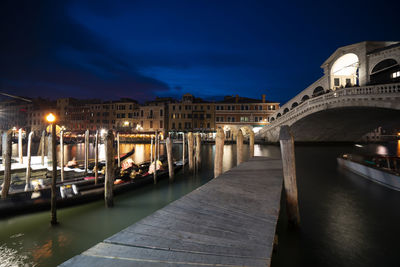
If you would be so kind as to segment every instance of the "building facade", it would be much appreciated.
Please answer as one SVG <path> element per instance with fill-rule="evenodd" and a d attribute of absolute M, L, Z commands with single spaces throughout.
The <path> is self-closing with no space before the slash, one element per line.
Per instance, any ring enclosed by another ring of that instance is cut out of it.
<path fill-rule="evenodd" d="M 279 108 L 279 103 L 277 102 L 266 101 L 266 96 L 263 94 L 261 99 L 254 99 L 235 95 L 237 96 L 227 96 L 221 101 L 215 103 L 215 127 L 224 129 L 227 138 L 233 138 L 238 129 L 247 130 L 257 130 L 266 125 L 269 124 L 271 115 Z"/>
<path fill-rule="evenodd" d="M 214 103 L 204 101 L 200 98 L 196 98 L 190 94 L 184 94 L 180 102 L 173 103 L 169 104 L 170 115 L 169 118 L 169 130 L 172 132 L 188 132 L 193 131 L 207 133 L 216 131 L 215 124 L 215 120 Z"/>

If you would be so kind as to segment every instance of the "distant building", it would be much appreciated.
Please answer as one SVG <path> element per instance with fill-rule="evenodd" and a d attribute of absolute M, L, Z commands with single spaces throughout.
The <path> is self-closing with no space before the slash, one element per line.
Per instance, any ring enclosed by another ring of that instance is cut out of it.
<path fill-rule="evenodd" d="M 227 96 L 221 101 L 215 103 L 215 127 L 224 129 L 227 138 L 233 138 L 237 129 L 254 130 L 256 131 L 270 122 L 270 117 L 275 111 L 279 109 L 279 102 L 266 101 L 266 96 L 263 94 L 261 99 L 254 99 L 235 95 L 237 96 Z"/>
<path fill-rule="evenodd" d="M 119 101 L 113 102 L 115 109 L 113 116 L 115 121 L 114 128 L 118 131 L 127 133 L 132 132 L 135 130 L 137 123 L 137 118 L 140 108 L 138 101 L 131 99 L 124 98 Z"/>
<path fill-rule="evenodd" d="M 215 125 L 215 119 L 214 104 L 210 102 L 205 101 L 190 94 L 184 94 L 180 102 L 172 103 L 169 104 L 170 115 L 169 118 L 169 130 L 172 132 L 187 132 L 191 131 L 207 133 L 213 132 L 216 130 Z"/>
<path fill-rule="evenodd" d="M 28 111 L 31 105 L 31 103 L 16 99 L 8 99 L 0 103 L 0 130 L 6 130 L 14 128 L 18 129 L 27 125 L 29 119 L 28 116 L 29 112 Z"/>
<path fill-rule="evenodd" d="M 33 102 L 29 105 L 28 112 L 28 117 L 27 124 L 21 128 L 25 128 L 25 130 L 29 130 L 34 132 L 36 136 L 40 136 L 41 132 L 46 129 L 49 124 L 45 118 L 47 114 L 52 113 L 59 117 L 59 112 L 57 108 L 57 103 L 51 100 L 38 98 L 39 99 L 33 99 Z"/>
<path fill-rule="evenodd" d="M 161 132 L 165 136 L 168 131 L 169 111 L 169 104 L 177 101 L 172 98 L 157 98 L 153 101 L 146 102 L 146 104 L 139 107 L 139 111 L 136 118 L 136 126 L 134 124 L 135 132 L 140 133 L 147 133 L 152 134 L 156 131 Z"/>
<path fill-rule="evenodd" d="M 211 137 L 219 126 L 227 132 L 227 136 L 231 138 L 231 132 L 245 126 L 249 129 L 269 124 L 269 115 L 279 108 L 279 103 L 266 101 L 264 94 L 261 100 L 229 95 L 219 102 L 209 102 L 185 93 L 180 101 L 170 98 L 157 98 L 140 106 L 136 100 L 124 98 L 117 101 L 103 101 L 96 99 L 61 98 L 55 101 L 43 99 L 33 99 L 31 104 L 14 100 L 0 102 L 3 114 L 9 114 L 0 119 L 1 127 L 6 130 L 13 127 L 17 129 L 22 128 L 27 131 L 32 130 L 38 134 L 49 126 L 44 117 L 51 112 L 57 116 L 57 124 L 67 132 L 76 133 L 81 133 L 87 129 L 92 132 L 103 129 L 109 129 L 128 134 L 143 134 L 147 136 L 157 131 L 166 136 L 167 133 L 190 132 L 198 132 L 207 134 Z"/>

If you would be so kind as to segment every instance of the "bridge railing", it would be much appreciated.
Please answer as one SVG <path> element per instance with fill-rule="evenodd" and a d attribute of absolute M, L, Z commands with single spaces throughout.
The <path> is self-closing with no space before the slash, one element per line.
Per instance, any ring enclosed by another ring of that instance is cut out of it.
<path fill-rule="evenodd" d="M 400 83 L 392 83 L 394 84 L 371 85 L 370 86 L 356 87 L 338 89 L 332 92 L 316 97 L 307 100 L 301 103 L 296 107 L 278 117 L 274 116 L 275 120 L 265 127 L 271 128 L 275 126 L 279 125 L 283 122 L 288 118 L 294 115 L 302 112 L 315 106 L 326 103 L 333 99 L 336 99 L 346 97 L 361 96 L 382 95 L 389 94 L 400 93 Z"/>

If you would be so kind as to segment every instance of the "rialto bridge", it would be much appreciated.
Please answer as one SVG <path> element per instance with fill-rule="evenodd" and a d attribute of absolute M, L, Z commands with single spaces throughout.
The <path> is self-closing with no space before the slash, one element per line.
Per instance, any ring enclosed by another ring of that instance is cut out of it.
<path fill-rule="evenodd" d="M 277 142 L 281 125 L 289 125 L 296 141 L 357 141 L 365 134 L 380 126 L 400 129 L 400 42 L 362 42 L 337 49 L 321 66 L 324 70 L 324 76 L 312 84 L 277 110 L 271 118 L 269 124 L 256 133 L 256 138 L 269 142 Z"/>

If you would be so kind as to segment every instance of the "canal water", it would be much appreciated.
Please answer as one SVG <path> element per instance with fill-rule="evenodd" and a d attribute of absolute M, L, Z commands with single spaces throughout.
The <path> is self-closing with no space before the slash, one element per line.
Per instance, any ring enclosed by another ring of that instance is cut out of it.
<path fill-rule="evenodd" d="M 382 146 L 370 145 L 361 147 L 352 145 L 342 146 L 296 146 L 296 154 L 301 222 L 301 227 L 297 232 L 287 229 L 284 201 L 282 205 L 278 227 L 278 248 L 272 259 L 272 266 L 378 266 L 398 266 L 397 253 L 400 249 L 397 238 L 400 234 L 400 213 L 396 204 L 400 202 L 400 193 L 383 187 L 337 167 L 336 157 L 344 153 L 386 151 L 392 154 L 400 154 L 400 143 Z M 202 145 L 202 165 L 197 173 L 191 174 L 180 172 L 172 184 L 166 179 L 162 180 L 156 185 L 149 185 L 116 197 L 114 209 L 105 209 L 103 201 L 99 201 L 80 206 L 58 210 L 59 227 L 49 226 L 50 212 L 43 212 L 4 219 L 0 219 L 0 266 L 54 266 L 87 249 L 97 243 L 168 204 L 207 182 L 213 177 L 213 165 L 214 145 Z M 123 153 L 135 146 L 135 153 L 132 157 L 137 163 L 150 158 L 150 145 L 139 145 L 125 144 L 120 146 Z M 225 145 L 224 150 L 224 172 L 236 165 L 236 145 Z M 279 146 L 255 146 L 255 155 L 279 157 Z M 83 145 L 67 146 L 67 158 L 83 159 Z M 173 153 L 175 158 L 181 158 L 181 145 L 174 145 Z M 248 155 L 247 145 L 243 152 Z"/>

